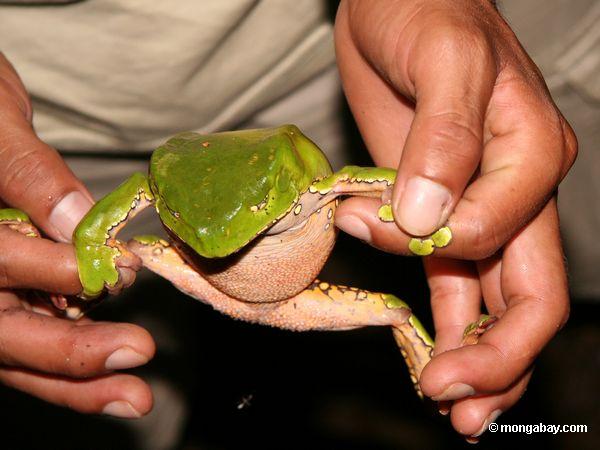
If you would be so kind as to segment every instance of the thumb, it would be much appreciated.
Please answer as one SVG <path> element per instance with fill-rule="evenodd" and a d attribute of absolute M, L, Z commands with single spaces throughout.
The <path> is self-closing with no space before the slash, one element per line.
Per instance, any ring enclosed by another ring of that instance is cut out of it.
<path fill-rule="evenodd" d="M 483 145 L 483 122 L 496 76 L 496 69 L 488 52 L 480 50 L 483 45 L 468 44 L 447 35 L 444 40 L 429 40 L 419 44 L 413 53 L 412 69 L 416 103 L 415 116 L 404 147 L 392 198 L 392 202 L 396 223 L 409 234 L 419 236 L 430 234 L 445 224 L 481 160 Z M 435 54 L 438 62 L 432 65 L 431 59 Z"/>
<path fill-rule="evenodd" d="M 74 228 L 93 203 L 93 199 L 85 187 L 75 176 L 62 159 L 58 152 L 40 140 L 35 133 L 29 120 L 28 108 L 23 107 L 24 100 L 29 104 L 26 92 L 17 74 L 5 58 L 0 58 L 0 102 L 0 117 L 3 123 L 0 129 L 0 199 L 9 205 L 26 211 L 36 225 L 54 240 L 69 242 Z"/>
<path fill-rule="evenodd" d="M 9 205 L 26 211 L 34 223 L 40 227 L 46 234 L 55 240 L 63 242 L 70 242 L 74 228 L 91 207 L 93 203 L 92 197 L 82 183 L 78 180 L 55 150 L 38 139 L 30 127 L 21 123 L 13 123 L 3 126 L 0 132 L 0 198 Z"/>

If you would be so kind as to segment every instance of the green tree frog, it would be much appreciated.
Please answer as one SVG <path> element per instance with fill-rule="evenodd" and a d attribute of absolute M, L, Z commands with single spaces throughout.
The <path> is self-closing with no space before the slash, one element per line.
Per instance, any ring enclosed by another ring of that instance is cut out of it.
<path fill-rule="evenodd" d="M 117 293 L 133 279 L 126 272 L 144 266 L 169 280 L 182 291 L 235 318 L 293 330 L 340 330 L 372 325 L 390 326 L 408 366 L 412 381 L 419 394 L 418 380 L 422 369 L 431 357 L 434 342 L 406 304 L 395 296 L 318 281 L 317 277 L 332 249 L 336 238 L 334 216 L 339 196 L 368 196 L 382 199 L 379 216 L 382 221 L 393 221 L 389 195 L 397 172 L 384 168 L 348 166 L 334 173 L 322 151 L 295 126 L 285 125 L 275 128 L 224 132 L 206 135 L 189 132 L 176 135 L 153 152 L 148 175 L 136 173 L 95 205 L 75 229 L 73 237 L 81 283 L 83 304 L 97 300 L 104 292 Z M 170 238 L 170 243 L 155 236 L 142 236 L 125 243 L 117 239 L 118 231 L 140 211 L 152 204 L 155 208 Z M 451 231 L 445 227 L 428 238 L 411 240 L 410 248 L 417 254 L 427 254 L 450 243 Z M 0 210 L 0 223 L 32 234 L 25 215 L 15 210 Z M 53 300 L 59 308 L 67 309 L 66 300 Z"/>

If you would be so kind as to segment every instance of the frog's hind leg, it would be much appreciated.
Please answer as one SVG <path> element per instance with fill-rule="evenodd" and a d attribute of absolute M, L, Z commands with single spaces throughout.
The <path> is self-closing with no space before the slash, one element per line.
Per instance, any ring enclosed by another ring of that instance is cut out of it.
<path fill-rule="evenodd" d="M 298 331 L 311 330 L 344 330 L 374 325 L 391 326 L 396 340 L 407 363 L 415 389 L 421 395 L 418 381 L 422 370 L 431 358 L 433 342 L 423 327 L 404 302 L 391 295 L 372 292 L 316 281 L 303 291 L 291 298 L 283 301 L 266 303 L 251 303 L 238 300 L 223 293 L 213 286 L 189 265 L 185 261 L 173 247 L 159 237 L 146 237 L 136 238 L 128 243 L 129 248 L 142 259 L 144 266 L 172 282 L 181 291 L 212 306 L 219 311 L 237 319 Z"/>
<path fill-rule="evenodd" d="M 300 304 L 305 311 L 299 312 L 299 316 L 307 315 L 316 325 L 305 329 L 341 330 L 366 326 L 391 326 L 396 342 L 407 365 L 412 383 L 419 397 L 423 398 L 419 383 L 421 372 L 432 356 L 434 345 L 433 341 L 421 323 L 411 311 L 407 304 L 393 295 L 367 291 L 351 287 L 331 284 L 317 280 L 304 291 L 281 306 L 280 313 L 287 313 L 293 320 L 297 315 L 297 309 Z"/>

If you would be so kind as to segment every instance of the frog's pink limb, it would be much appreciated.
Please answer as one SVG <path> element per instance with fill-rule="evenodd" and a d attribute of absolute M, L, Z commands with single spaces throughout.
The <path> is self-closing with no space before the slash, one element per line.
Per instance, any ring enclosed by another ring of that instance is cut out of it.
<path fill-rule="evenodd" d="M 249 302 L 230 297 L 213 286 L 186 262 L 174 248 L 164 241 L 159 239 L 143 242 L 134 239 L 128 243 L 129 249 L 142 259 L 144 266 L 170 281 L 180 290 L 186 294 L 212 306 L 217 310 L 236 319 L 297 331 L 312 330 L 344 330 L 373 325 L 392 326 L 397 341 L 407 362 L 413 383 L 419 394 L 418 379 L 422 369 L 431 357 L 432 344 L 424 331 L 405 304 L 393 296 L 315 281 L 302 292 L 286 300 L 275 302 Z"/>

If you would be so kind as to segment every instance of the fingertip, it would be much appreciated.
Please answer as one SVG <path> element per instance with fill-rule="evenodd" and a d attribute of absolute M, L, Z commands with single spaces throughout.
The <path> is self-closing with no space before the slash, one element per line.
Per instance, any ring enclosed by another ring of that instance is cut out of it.
<path fill-rule="evenodd" d="M 59 200 L 50 213 L 48 217 L 49 226 L 46 231 L 56 239 L 62 242 L 71 242 L 74 229 L 81 220 L 90 209 L 93 204 L 89 196 L 79 191 L 72 191 Z"/>
<path fill-rule="evenodd" d="M 410 254 L 408 247 L 409 237 L 404 234 L 395 223 L 382 221 L 378 215 L 378 211 L 381 205 L 381 201 L 371 198 L 363 198 L 356 197 L 345 200 L 341 203 L 336 212 L 335 223 L 342 231 L 346 232 L 380 250 L 396 254 Z"/>
<path fill-rule="evenodd" d="M 79 326 L 81 345 L 85 343 L 101 349 L 104 356 L 104 366 L 109 370 L 116 370 L 136 367 L 145 364 L 154 357 L 156 350 L 156 345 L 152 336 L 148 331 L 139 325 L 128 323 L 96 322 Z"/>
<path fill-rule="evenodd" d="M 468 399 L 460 401 L 456 401 L 453 406 L 450 416 L 450 420 L 454 429 L 459 433 L 470 438 L 477 438 L 482 435 L 489 425 L 495 418 L 500 415 L 501 411 L 491 413 L 478 402 Z M 495 417 L 491 417 L 493 413 Z"/>
<path fill-rule="evenodd" d="M 127 374 L 118 374 L 112 384 L 116 387 L 113 395 L 117 400 L 112 401 L 113 404 L 116 401 L 128 403 L 139 415 L 139 417 L 146 415 L 152 410 L 154 401 L 152 391 L 149 385 L 144 381 L 138 377 Z M 127 408 L 122 408 L 121 411 L 126 411 Z"/>

